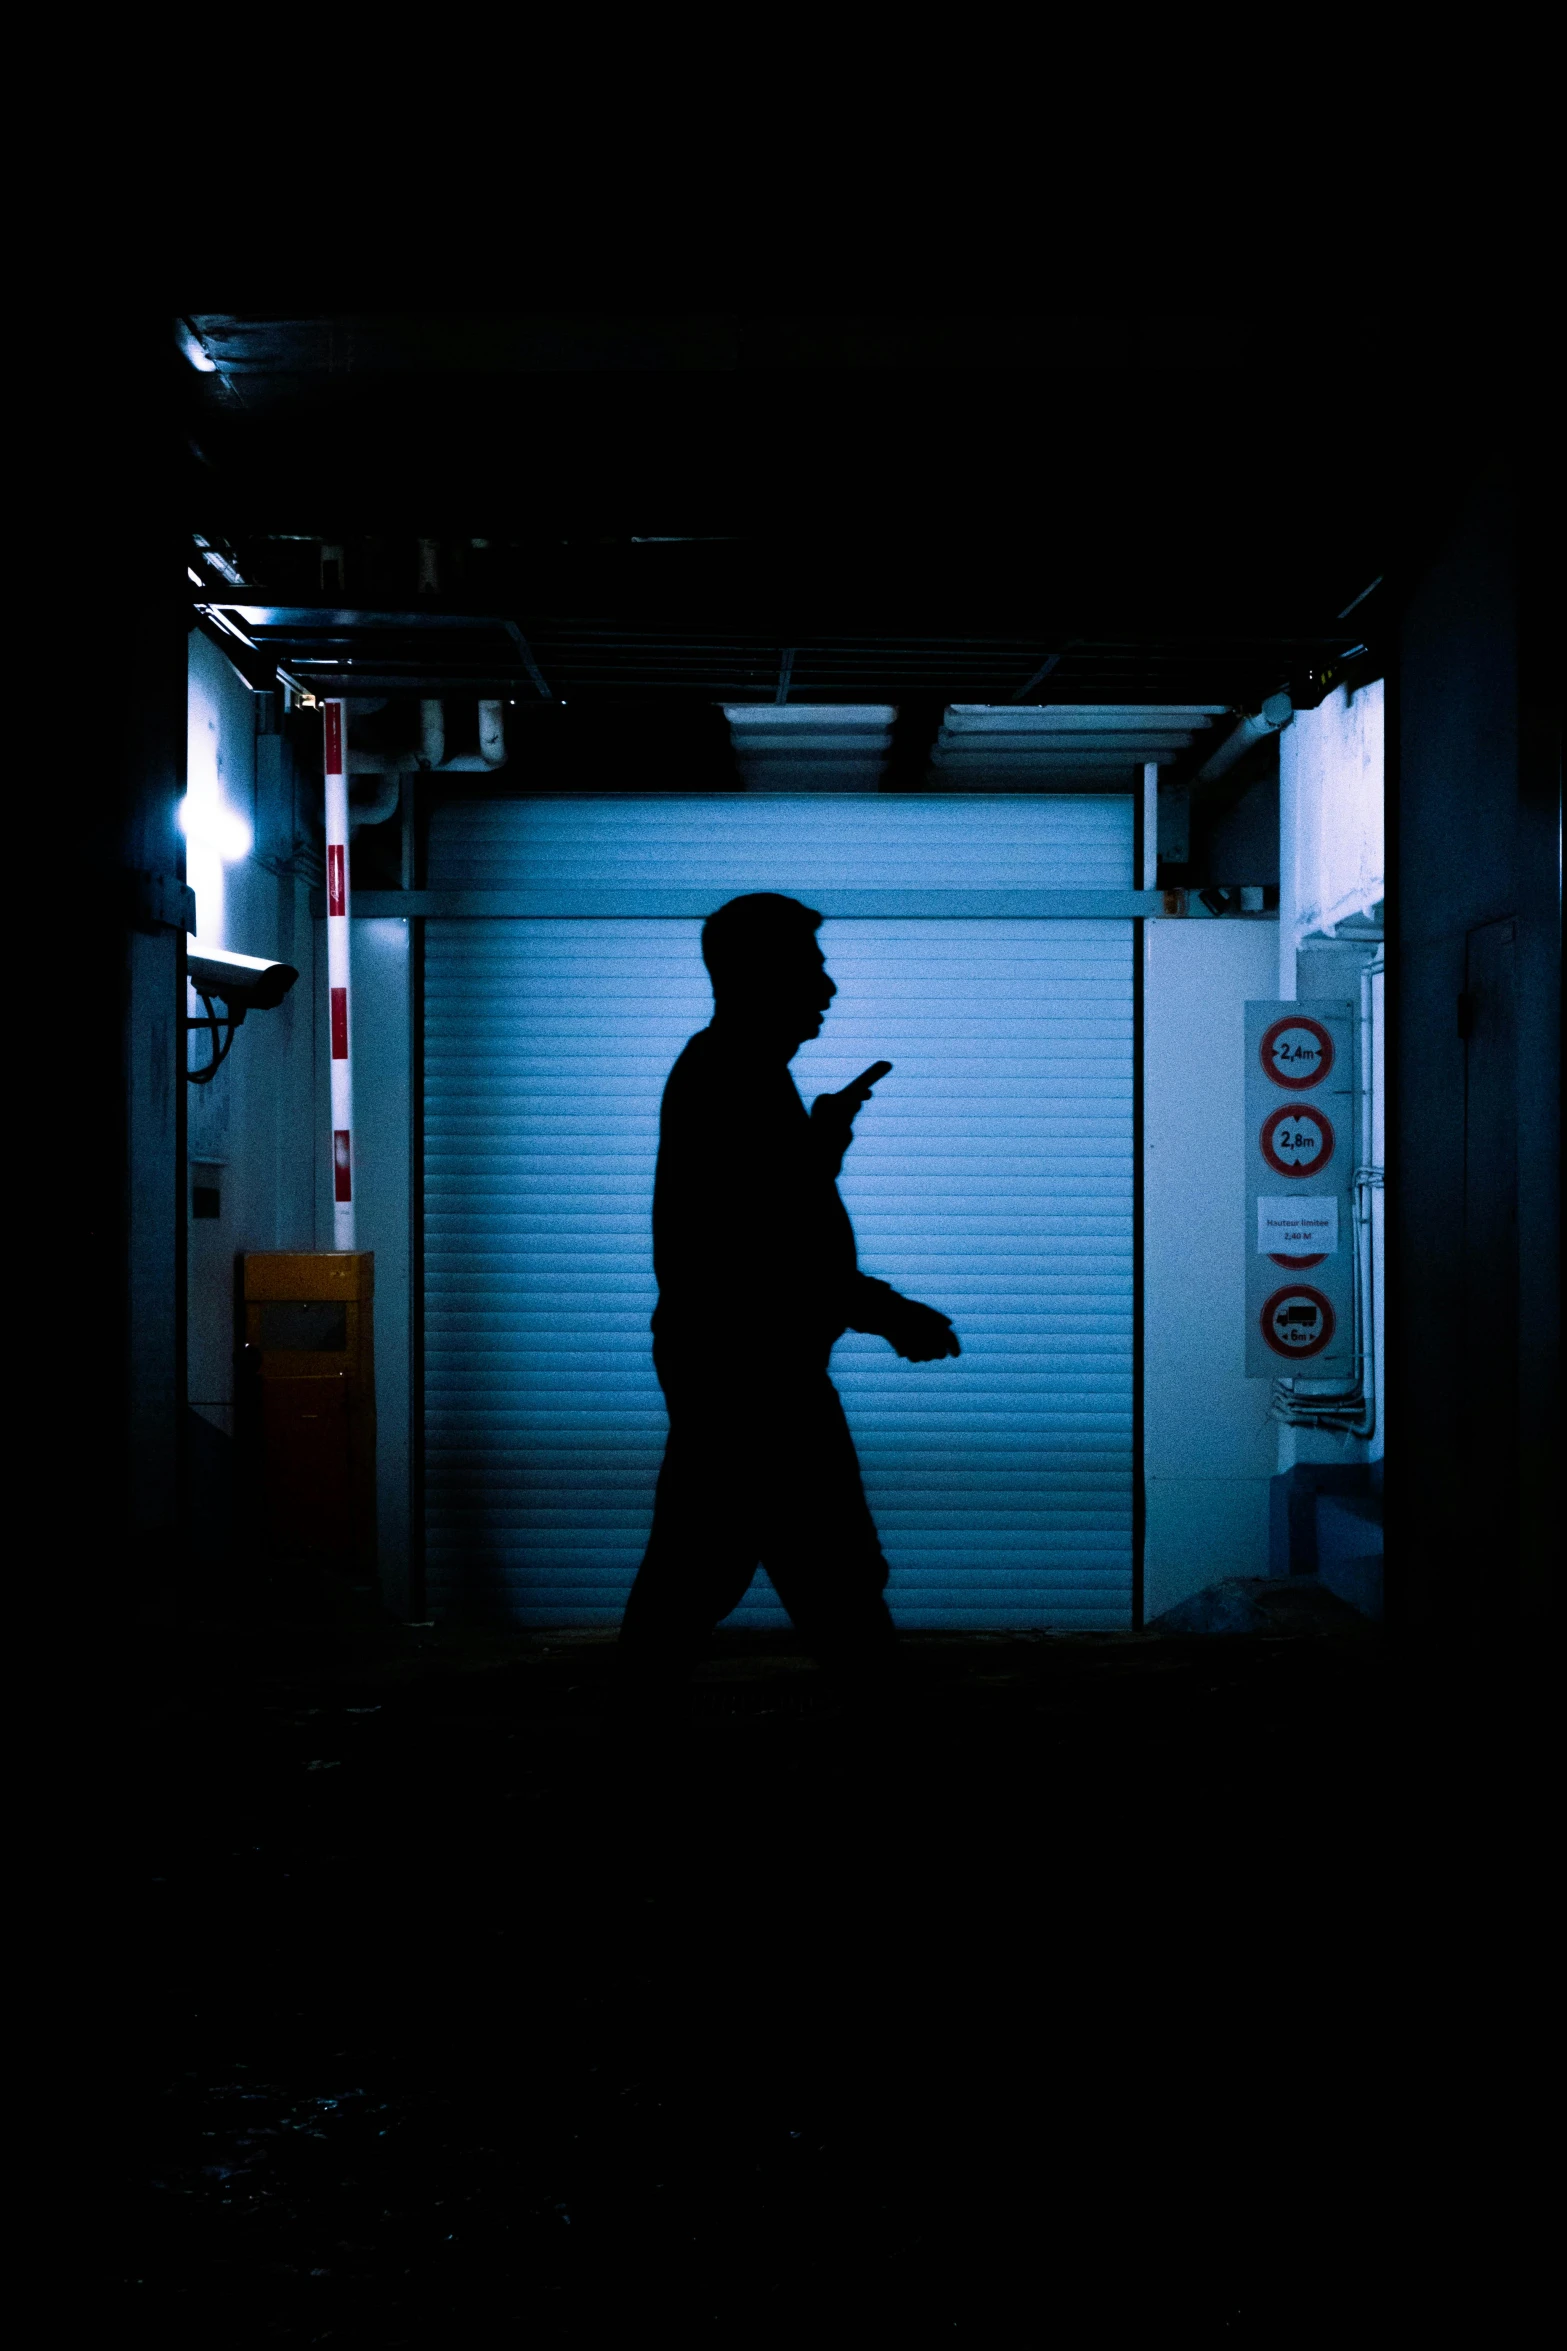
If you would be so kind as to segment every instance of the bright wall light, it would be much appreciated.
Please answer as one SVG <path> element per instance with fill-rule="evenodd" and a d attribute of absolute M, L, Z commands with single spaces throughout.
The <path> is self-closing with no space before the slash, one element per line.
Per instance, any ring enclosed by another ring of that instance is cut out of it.
<path fill-rule="evenodd" d="M 195 333 L 184 320 L 176 321 L 175 334 L 178 345 L 189 364 L 196 370 L 204 373 L 217 371 L 217 365 Z"/>
<path fill-rule="evenodd" d="M 219 802 L 215 805 L 192 792 L 179 804 L 178 817 L 180 829 L 188 842 L 215 850 L 224 863 L 235 863 L 248 855 L 252 844 L 251 828 L 244 820 Z"/>
<path fill-rule="evenodd" d="M 225 866 L 246 858 L 252 846 L 252 829 L 247 819 L 230 805 L 224 793 L 221 773 L 220 716 L 218 708 L 193 677 L 189 690 L 187 737 L 187 791 L 177 810 L 179 827 L 187 842 L 186 877 L 197 901 L 197 935 L 213 948 L 226 945 Z"/>

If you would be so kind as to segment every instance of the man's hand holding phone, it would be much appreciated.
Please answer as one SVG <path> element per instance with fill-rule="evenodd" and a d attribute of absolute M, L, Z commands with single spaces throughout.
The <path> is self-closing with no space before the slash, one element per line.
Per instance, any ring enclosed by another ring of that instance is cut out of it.
<path fill-rule="evenodd" d="M 879 1059 L 839 1091 L 818 1096 L 813 1102 L 810 1113 L 814 1127 L 831 1153 L 835 1154 L 835 1170 L 852 1137 L 853 1119 L 869 1098 L 873 1087 L 891 1071 L 892 1063 Z"/>

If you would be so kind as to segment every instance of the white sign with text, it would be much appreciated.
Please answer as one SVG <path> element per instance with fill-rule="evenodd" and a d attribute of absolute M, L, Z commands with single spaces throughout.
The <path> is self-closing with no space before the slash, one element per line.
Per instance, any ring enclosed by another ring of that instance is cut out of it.
<path fill-rule="evenodd" d="M 1296 1257 L 1336 1255 L 1339 1244 L 1339 1202 L 1337 1196 L 1297 1197 L 1257 1196 L 1257 1253 Z"/>

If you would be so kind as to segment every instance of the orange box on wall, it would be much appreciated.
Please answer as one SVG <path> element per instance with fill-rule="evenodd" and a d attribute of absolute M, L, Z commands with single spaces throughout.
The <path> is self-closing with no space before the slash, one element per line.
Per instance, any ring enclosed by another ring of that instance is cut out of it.
<path fill-rule="evenodd" d="M 244 1357 L 260 1541 L 274 1555 L 319 1557 L 336 1565 L 356 1584 L 373 1584 L 376 1576 L 373 1252 L 247 1252 L 243 1262 Z"/>

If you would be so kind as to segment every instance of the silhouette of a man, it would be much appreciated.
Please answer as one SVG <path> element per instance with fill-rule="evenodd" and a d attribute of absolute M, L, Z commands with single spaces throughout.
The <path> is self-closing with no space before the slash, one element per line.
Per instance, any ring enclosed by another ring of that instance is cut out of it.
<path fill-rule="evenodd" d="M 796 1626 L 817 1656 L 841 1666 L 870 1665 L 889 1650 L 893 1629 L 883 1596 L 888 1571 L 861 1485 L 857 1456 L 827 1362 L 845 1328 L 883 1335 L 903 1358 L 922 1363 L 960 1352 L 949 1318 L 857 1270 L 854 1233 L 835 1184 L 858 1111 L 890 1064 L 880 1063 L 806 1112 L 787 1066 L 803 1042 L 817 1036 L 835 991 L 815 935 L 821 916 L 790 898 L 764 893 L 732 899 L 705 922 L 701 949 L 714 987 L 715 1017 L 680 1053 L 663 1095 L 653 1213 L 654 1260 L 659 1289 L 652 1351 L 671 1422 L 649 1543 L 625 1612 L 620 1641 L 627 1665 L 662 1672 L 692 1663 L 714 1626 L 737 1605 L 761 1563 Z"/>

